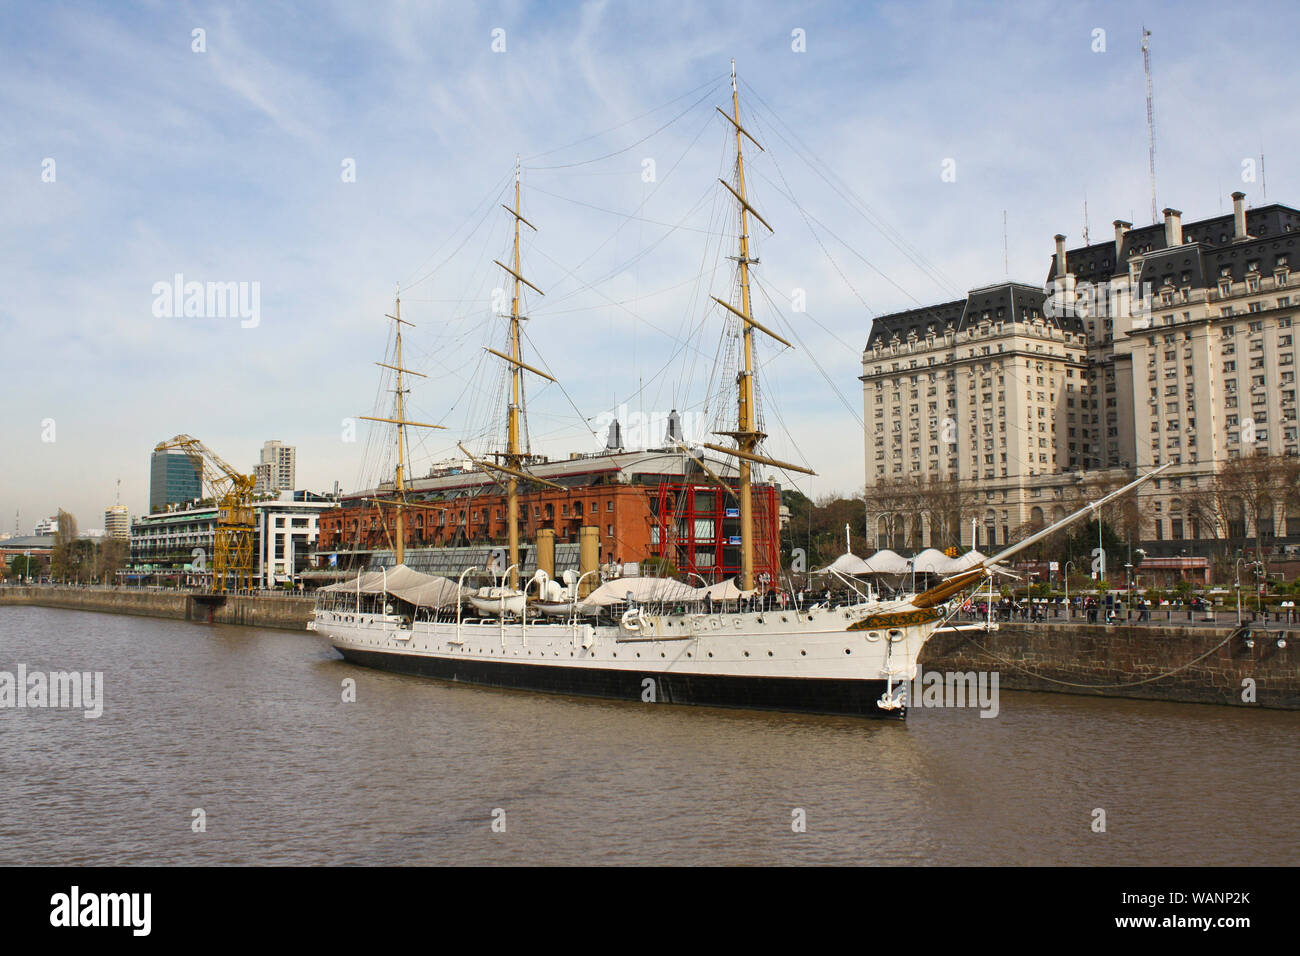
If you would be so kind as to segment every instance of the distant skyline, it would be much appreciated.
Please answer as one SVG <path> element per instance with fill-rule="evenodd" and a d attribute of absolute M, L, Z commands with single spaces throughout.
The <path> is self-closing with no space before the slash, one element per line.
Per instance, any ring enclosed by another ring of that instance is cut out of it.
<path fill-rule="evenodd" d="M 185 432 L 250 474 L 267 439 L 297 446 L 297 485 L 319 491 L 368 485 L 380 471 L 363 422 L 353 434 L 343 420 L 374 412 L 394 291 L 402 283 L 409 365 L 430 376 L 412 386 L 411 417 L 449 427 L 414 440 L 415 471 L 489 442 L 500 413 L 501 366 L 481 346 L 502 347 L 493 299 L 509 249 L 508 193 L 518 152 L 523 168 L 524 274 L 548 294 L 530 297 L 525 352 L 562 384 L 527 383 L 533 449 L 556 456 L 595 449 L 616 409 L 660 424 L 674 407 L 693 428 L 718 411 L 705 395 L 725 377 L 724 322 L 708 298 L 730 296 L 731 224 L 722 187 L 733 147 L 715 106 L 729 108 L 728 61 L 737 59 L 743 113 L 766 152 L 747 152 L 751 198 L 775 231 L 759 233 L 755 315 L 792 335 L 795 350 L 760 349 L 768 453 L 818 469 L 817 479 L 776 477 L 814 497 L 863 487 L 860 358 L 874 315 L 950 300 L 1005 278 L 1043 285 L 1058 231 L 1082 245 L 1085 201 L 1091 242 L 1110 242 L 1112 219 L 1151 219 L 1141 27 L 1152 30 L 1158 206 L 1182 209 L 1185 222 L 1231 210 L 1230 192 L 1243 189 L 1251 205 L 1300 203 L 1300 110 L 1280 68 L 1292 63 L 1291 6 L 1262 3 L 1241 18 L 1209 3 L 964 6 L 943 3 L 831 4 L 342 4 L 62 4 L 11 15 L 0 43 L 0 96 L 8 133 L 0 147 L 0 371 L 7 395 L 0 425 L 0 531 L 25 533 L 61 507 L 98 529 L 118 490 L 133 516 L 145 512 L 153 445 Z M 232 296 L 224 317 L 174 315 L 176 276 Z"/>

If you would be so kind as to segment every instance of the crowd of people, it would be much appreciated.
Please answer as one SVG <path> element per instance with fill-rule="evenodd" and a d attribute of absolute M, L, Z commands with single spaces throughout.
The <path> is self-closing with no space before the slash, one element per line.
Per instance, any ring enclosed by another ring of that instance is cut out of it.
<path fill-rule="evenodd" d="M 1107 594 L 1103 599 L 1093 595 L 1076 595 L 1067 602 L 1060 596 L 1042 599 L 1033 599 L 1005 596 L 993 602 L 991 616 L 998 621 L 1022 620 L 1029 621 L 1045 621 L 1051 618 L 1068 618 L 1093 623 L 1118 623 L 1123 621 L 1150 622 L 1152 602 L 1140 595 L 1135 595 L 1127 605 L 1119 596 Z M 971 598 L 962 605 L 961 612 L 966 618 L 973 620 L 985 619 L 991 615 L 987 598 Z M 1207 606 L 1203 599 L 1193 598 L 1184 609 L 1191 611 L 1205 610 Z"/>

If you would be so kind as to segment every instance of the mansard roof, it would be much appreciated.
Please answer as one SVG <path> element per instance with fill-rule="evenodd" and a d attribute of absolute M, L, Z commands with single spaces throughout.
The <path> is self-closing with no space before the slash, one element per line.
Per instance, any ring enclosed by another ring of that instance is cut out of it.
<path fill-rule="evenodd" d="M 1080 280 L 1103 281 L 1118 275 L 1127 275 L 1129 259 L 1136 257 L 1158 256 L 1167 250 L 1185 250 L 1192 245 L 1199 249 L 1185 257 L 1211 256 L 1212 271 L 1207 272 L 1210 284 L 1217 281 L 1219 266 L 1232 260 L 1244 261 L 1242 254 L 1233 254 L 1245 249 L 1280 251 L 1288 241 L 1300 236 L 1300 210 L 1279 203 L 1246 210 L 1246 231 L 1251 238 L 1234 242 L 1234 222 L 1232 213 L 1184 223 L 1182 227 L 1183 246 L 1167 246 L 1164 222 L 1129 229 L 1124 235 L 1118 257 L 1113 239 L 1067 250 L 1066 259 L 1068 270 Z M 1180 276 L 1191 268 L 1191 284 L 1196 285 L 1197 262 L 1179 263 L 1175 271 Z M 1053 253 L 1046 280 L 1049 284 L 1056 274 L 1056 257 Z M 1146 262 L 1143 263 L 1143 278 L 1148 279 Z M 1274 249 L 1272 243 L 1279 241 L 1284 244 Z M 1166 259 L 1159 268 L 1170 265 Z"/>
<path fill-rule="evenodd" d="M 928 335 L 941 336 L 950 331 L 956 332 L 974 328 L 985 319 L 991 322 L 1027 322 L 1035 317 L 1071 332 L 1083 332 L 1082 321 L 1073 317 L 1062 321 L 1042 315 L 1046 296 L 1043 289 L 1019 282 L 1003 282 L 970 291 L 965 299 L 880 316 L 874 320 L 867 344 L 868 349 L 880 344 L 888 344 L 896 338 L 901 344 L 913 337 L 923 339 Z"/>

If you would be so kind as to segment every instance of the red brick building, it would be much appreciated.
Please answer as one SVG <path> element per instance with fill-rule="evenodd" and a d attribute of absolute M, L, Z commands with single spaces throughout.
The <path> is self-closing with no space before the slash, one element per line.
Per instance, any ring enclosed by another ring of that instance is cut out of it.
<path fill-rule="evenodd" d="M 520 540 L 533 542 L 539 529 L 553 529 L 558 543 L 578 542 L 579 528 L 587 524 L 600 530 L 600 561 L 638 562 L 667 556 L 673 567 L 711 580 L 740 573 L 739 502 L 708 477 L 691 458 L 669 451 L 643 451 L 577 456 L 566 461 L 538 462 L 528 468 L 535 475 L 565 486 L 563 491 L 535 485 L 520 493 Z M 469 463 L 443 467 L 411 483 L 405 522 L 405 550 L 506 544 L 506 497 L 503 488 Z M 366 501 L 392 494 L 392 485 L 344 497 L 341 507 L 320 515 L 317 555 L 337 554 L 346 566 L 365 566 L 376 553 L 393 550 L 396 534 L 394 508 Z M 779 488 L 773 484 L 754 484 L 755 574 L 777 576 L 779 569 Z M 736 480 L 732 463 L 711 460 L 708 466 L 730 484 Z"/>

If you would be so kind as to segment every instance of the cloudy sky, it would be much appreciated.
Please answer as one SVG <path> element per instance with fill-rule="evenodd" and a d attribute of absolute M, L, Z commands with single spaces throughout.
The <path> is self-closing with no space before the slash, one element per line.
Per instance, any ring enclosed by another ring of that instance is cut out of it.
<path fill-rule="evenodd" d="M 118 480 L 133 515 L 145 509 L 151 446 L 178 433 L 195 434 L 234 465 L 250 469 L 266 438 L 298 446 L 298 485 L 322 490 L 368 484 L 381 464 L 344 420 L 375 412 L 395 290 L 403 288 L 407 365 L 427 374 L 411 391 L 411 417 L 448 426 L 414 441 L 415 469 L 491 442 L 500 411 L 501 366 L 481 346 L 503 347 L 506 325 L 493 311 L 510 247 L 510 202 L 516 153 L 523 164 L 524 274 L 547 295 L 528 295 L 525 354 L 562 383 L 528 382 L 531 447 L 552 456 L 593 449 L 614 409 L 656 422 L 673 407 L 697 430 L 712 422 L 728 372 L 727 324 L 708 296 L 730 296 L 735 221 L 717 177 L 729 178 L 733 146 L 715 106 L 729 107 L 728 60 L 737 58 L 743 119 L 766 149 L 746 156 L 751 199 L 775 232 L 759 228 L 755 314 L 797 347 L 759 346 L 768 453 L 818 470 L 798 485 L 815 496 L 862 487 L 860 353 L 874 315 L 960 297 L 966 289 L 1010 277 L 1042 284 L 1058 230 L 1081 245 L 1085 203 L 1093 239 L 1105 242 L 1113 219 L 1151 219 L 1140 26 L 1153 30 L 1159 205 L 1180 207 L 1188 220 L 1229 210 L 1232 189 L 1265 202 L 1257 158 L 1264 153 L 1268 201 L 1298 203 L 1300 110 L 1290 84 L 1295 42 L 1287 4 L 1255 4 L 1239 19 L 1217 4 L 675 3 L 56 3 L 10 7 L 0 45 L 0 376 L 0 529 L 23 531 L 61 506 L 97 528 Z M 240 283 L 250 308 L 241 316 L 167 314 L 176 275 L 187 282 Z"/>

